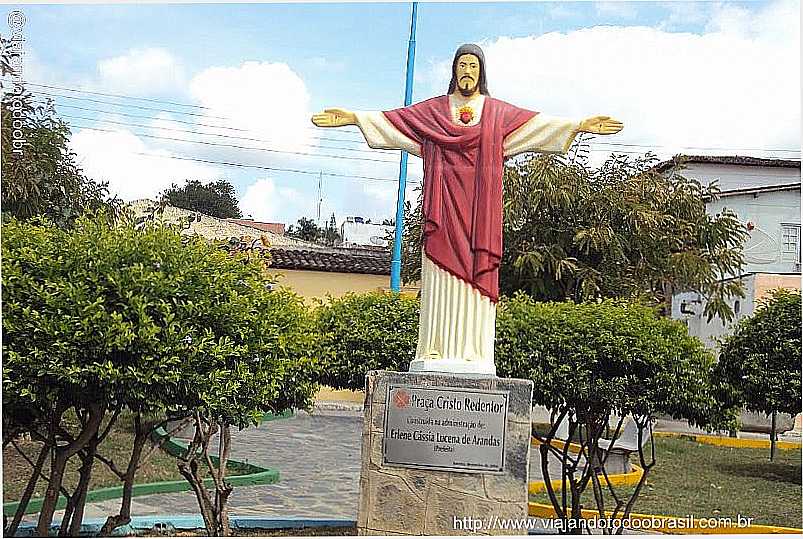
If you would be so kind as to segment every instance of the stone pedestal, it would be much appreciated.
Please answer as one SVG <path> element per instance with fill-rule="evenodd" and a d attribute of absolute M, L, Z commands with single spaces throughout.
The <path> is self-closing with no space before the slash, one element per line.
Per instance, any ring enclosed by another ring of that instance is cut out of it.
<path fill-rule="evenodd" d="M 525 519 L 528 507 L 528 467 L 531 431 L 530 415 L 533 385 L 531 381 L 490 377 L 417 372 L 406 373 L 375 371 L 367 374 L 363 425 L 358 530 L 361 535 L 452 535 L 527 534 L 527 529 L 512 529 L 500 523 L 500 519 Z"/>

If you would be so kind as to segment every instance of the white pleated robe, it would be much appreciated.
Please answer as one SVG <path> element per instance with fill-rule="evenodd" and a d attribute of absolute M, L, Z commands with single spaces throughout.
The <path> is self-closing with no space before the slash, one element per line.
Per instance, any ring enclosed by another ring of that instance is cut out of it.
<path fill-rule="evenodd" d="M 410 366 L 410 371 L 429 371 L 468 374 L 495 375 L 494 348 L 496 305 L 469 284 L 441 269 L 422 252 L 421 291 L 421 302 L 418 343 L 415 358 Z M 504 139 L 504 155 L 508 157 L 528 151 L 557 153 L 566 151 L 572 143 L 580 122 L 538 114 Z M 402 134 L 379 111 L 357 111 L 356 115 L 359 127 L 371 148 L 403 150 L 420 157 L 422 152 L 419 144 Z M 458 94 L 452 94 L 450 100 L 453 122 L 457 125 L 473 126 L 480 121 L 484 99 L 482 95 L 467 99 Z M 460 123 L 458 110 L 466 104 L 475 110 L 474 118 L 467 124 Z"/>

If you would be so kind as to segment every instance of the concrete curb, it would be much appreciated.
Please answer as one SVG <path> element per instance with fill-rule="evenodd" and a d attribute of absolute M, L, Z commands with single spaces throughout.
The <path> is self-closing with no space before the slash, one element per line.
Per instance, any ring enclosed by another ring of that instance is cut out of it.
<path fill-rule="evenodd" d="M 622 474 L 609 474 L 608 479 L 612 486 L 627 486 L 636 485 L 644 474 L 643 469 L 631 463 L 633 471 Z M 530 495 L 546 491 L 546 485 L 544 481 L 530 481 L 528 485 L 528 492 Z M 552 489 L 560 489 L 562 485 L 562 479 L 551 480 Z M 603 476 L 598 474 L 598 478 Z"/>
<path fill-rule="evenodd" d="M 230 519 L 231 527 L 235 529 L 293 529 L 318 528 L 356 527 L 356 521 L 341 519 L 319 519 L 286 517 L 270 518 L 232 515 Z M 112 536 L 136 535 L 136 531 L 153 531 L 165 535 L 174 535 L 174 530 L 187 530 L 204 529 L 203 519 L 199 516 L 189 515 L 167 515 L 154 517 L 132 517 L 131 523 L 115 530 Z M 80 535 L 96 535 L 104 524 L 106 519 L 86 519 L 80 530 Z M 35 537 L 35 524 L 21 524 L 16 537 Z M 52 524 L 50 531 L 51 535 L 58 533 L 60 522 Z"/>
<path fill-rule="evenodd" d="M 735 438 L 711 435 L 670 432 L 656 432 L 652 435 L 656 437 L 676 438 L 693 441 L 704 444 L 725 447 L 770 449 L 770 442 L 768 439 L 748 438 Z M 802 442 L 786 441 L 778 440 L 776 443 L 776 449 L 787 450 L 799 449 L 803 446 Z"/>
<path fill-rule="evenodd" d="M 312 414 L 329 415 L 335 414 L 354 415 L 361 415 L 363 412 L 363 404 L 357 403 L 330 401 L 324 401 L 320 402 L 315 402 Z"/>
<path fill-rule="evenodd" d="M 649 521 L 650 525 L 640 527 L 637 531 L 658 532 L 677 534 L 718 534 L 803 534 L 803 529 L 763 525 L 728 526 L 720 525 L 709 526 L 714 520 L 721 524 L 722 520 L 717 517 L 707 518 L 675 517 L 671 516 L 631 513 L 629 517 L 630 521 L 638 520 L 644 523 Z M 551 505 L 541 504 L 530 502 L 528 506 L 528 514 L 532 517 L 539 517 L 545 519 L 556 519 L 556 512 Z M 581 513 L 584 520 L 599 519 L 599 513 L 592 510 L 582 509 Z M 610 517 L 611 512 L 606 512 L 606 516 Z"/>

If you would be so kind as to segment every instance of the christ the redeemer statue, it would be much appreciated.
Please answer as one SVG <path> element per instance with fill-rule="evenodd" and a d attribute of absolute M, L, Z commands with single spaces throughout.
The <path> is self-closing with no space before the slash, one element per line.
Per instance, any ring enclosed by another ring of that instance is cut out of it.
<path fill-rule="evenodd" d="M 623 124 L 606 116 L 591 117 L 579 122 L 556 118 L 520 108 L 490 97 L 487 87 L 484 54 L 476 44 L 460 46 L 454 56 L 449 93 L 407 107 L 383 112 L 362 112 L 333 108 L 312 116 L 313 123 L 320 127 L 358 126 L 371 148 L 404 150 L 422 158 L 424 163 L 423 200 L 423 244 L 421 282 L 421 305 L 417 351 L 409 370 L 495 375 L 494 352 L 496 305 L 498 298 L 498 270 L 502 253 L 502 179 L 504 158 L 524 152 L 566 152 L 578 133 L 612 134 L 622 130 Z"/>

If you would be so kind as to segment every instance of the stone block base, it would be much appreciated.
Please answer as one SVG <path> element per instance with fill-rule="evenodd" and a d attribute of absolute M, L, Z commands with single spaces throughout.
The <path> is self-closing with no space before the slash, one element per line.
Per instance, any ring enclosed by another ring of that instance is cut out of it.
<path fill-rule="evenodd" d="M 362 439 L 362 461 L 358 521 L 359 535 L 454 535 L 527 534 L 527 529 L 513 529 L 499 522 L 503 519 L 526 519 L 528 506 L 528 468 L 531 432 L 530 414 L 533 385 L 531 381 L 492 377 L 466 376 L 435 373 L 374 371 L 367 374 Z M 386 410 L 388 396 L 388 386 L 400 386 L 420 388 L 440 388 L 463 391 L 507 392 L 507 417 L 504 423 L 503 463 L 499 472 L 440 470 L 385 464 L 383 454 Z"/>

